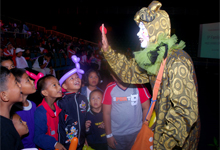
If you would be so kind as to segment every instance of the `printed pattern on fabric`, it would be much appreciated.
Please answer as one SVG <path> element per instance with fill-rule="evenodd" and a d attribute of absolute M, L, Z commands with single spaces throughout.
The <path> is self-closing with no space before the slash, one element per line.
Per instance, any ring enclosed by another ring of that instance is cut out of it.
<path fill-rule="evenodd" d="M 128 61 L 126 57 L 123 55 L 119 53 L 117 54 L 115 54 L 114 50 L 109 46 L 108 52 L 104 52 L 105 59 L 107 60 L 109 64 L 116 74 L 124 83 L 138 84 L 142 84 L 147 83 L 149 82 L 149 78 L 146 71 L 140 68 L 137 64 L 134 58 L 130 59 L 130 61 Z"/>
<path fill-rule="evenodd" d="M 176 146 L 185 149 L 197 149 L 200 133 L 200 120 L 198 108 L 198 89 L 196 77 L 195 72 L 192 61 L 188 54 L 182 50 L 173 50 L 171 54 L 169 54 L 163 74 L 162 82 L 158 94 L 157 101 L 155 107 L 156 115 L 157 119 L 154 133 L 154 149 L 157 150 L 167 149 L 171 149 Z M 149 81 L 153 89 L 156 76 L 150 76 L 148 77 L 146 72 L 141 72 L 138 67 L 137 63 L 132 59 L 128 62 L 124 55 L 119 54 L 115 54 L 113 50 L 109 48 L 108 52 L 103 53 L 106 59 L 112 68 L 115 72 L 120 78 L 123 82 L 135 84 L 145 83 Z"/>

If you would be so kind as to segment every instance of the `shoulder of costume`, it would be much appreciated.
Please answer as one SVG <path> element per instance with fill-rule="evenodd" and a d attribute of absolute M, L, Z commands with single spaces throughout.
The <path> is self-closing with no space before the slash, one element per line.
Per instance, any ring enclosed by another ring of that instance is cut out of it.
<path fill-rule="evenodd" d="M 185 59 L 189 59 L 191 62 L 191 58 L 187 52 L 182 49 L 174 49 L 176 50 L 172 50 L 172 51 L 168 56 L 168 60 L 174 58 L 175 59 L 179 59 L 177 58 L 183 59 L 180 57 L 184 57 Z"/>

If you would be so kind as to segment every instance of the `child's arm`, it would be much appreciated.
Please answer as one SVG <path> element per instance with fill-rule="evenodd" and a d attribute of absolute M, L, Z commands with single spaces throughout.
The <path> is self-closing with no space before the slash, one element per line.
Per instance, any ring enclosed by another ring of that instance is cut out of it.
<path fill-rule="evenodd" d="M 51 136 L 47 135 L 46 134 L 48 129 L 47 124 L 46 110 L 45 110 L 42 105 L 42 107 L 38 107 L 35 112 L 34 115 L 35 128 L 34 137 L 34 143 L 41 148 L 46 149 L 54 149 L 55 147 L 56 142 L 57 142 L 55 138 Z"/>
<path fill-rule="evenodd" d="M 115 145 L 116 144 L 117 146 L 117 143 L 115 139 L 112 134 L 111 127 L 111 106 L 113 105 L 107 105 L 103 104 L 103 120 L 105 125 L 105 129 L 107 137 L 107 141 L 109 146 L 114 149 L 116 148 Z"/>
<path fill-rule="evenodd" d="M 149 108 L 150 106 L 150 100 L 151 96 L 146 86 L 141 84 L 137 84 L 136 86 L 137 86 L 139 93 L 139 95 L 143 111 L 143 116 L 142 121 L 144 122 L 145 119 Z"/>

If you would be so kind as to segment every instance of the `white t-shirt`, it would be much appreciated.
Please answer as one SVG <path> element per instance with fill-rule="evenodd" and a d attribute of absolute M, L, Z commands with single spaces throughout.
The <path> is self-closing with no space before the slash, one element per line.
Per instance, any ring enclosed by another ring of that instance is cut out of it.
<path fill-rule="evenodd" d="M 81 62 L 84 62 L 82 63 L 87 62 L 87 57 L 88 56 L 84 55 L 80 58 L 82 58 Z"/>
<path fill-rule="evenodd" d="M 17 57 L 15 58 L 16 62 L 16 67 L 19 68 L 24 68 L 28 67 L 28 66 L 27 62 L 23 56 L 19 57 Z"/>

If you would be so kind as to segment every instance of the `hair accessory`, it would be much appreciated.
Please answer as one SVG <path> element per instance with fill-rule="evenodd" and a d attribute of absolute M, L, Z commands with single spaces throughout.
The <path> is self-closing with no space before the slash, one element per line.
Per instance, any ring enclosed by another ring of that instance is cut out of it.
<path fill-rule="evenodd" d="M 30 77 L 36 80 L 34 81 L 35 85 L 36 90 L 37 88 L 37 84 L 38 80 L 44 76 L 44 74 L 40 72 L 36 75 L 33 73 L 26 70 L 26 72 L 28 75 Z"/>
<path fill-rule="evenodd" d="M 75 63 L 76 68 L 73 69 L 68 72 L 64 75 L 63 75 L 59 81 L 59 82 L 62 87 L 63 82 L 69 77 L 74 74 L 77 73 L 80 79 L 82 78 L 82 74 L 84 74 L 84 72 L 81 68 L 80 70 L 80 64 L 78 63 L 80 60 L 80 58 L 75 55 L 71 56 L 72 61 Z"/>

